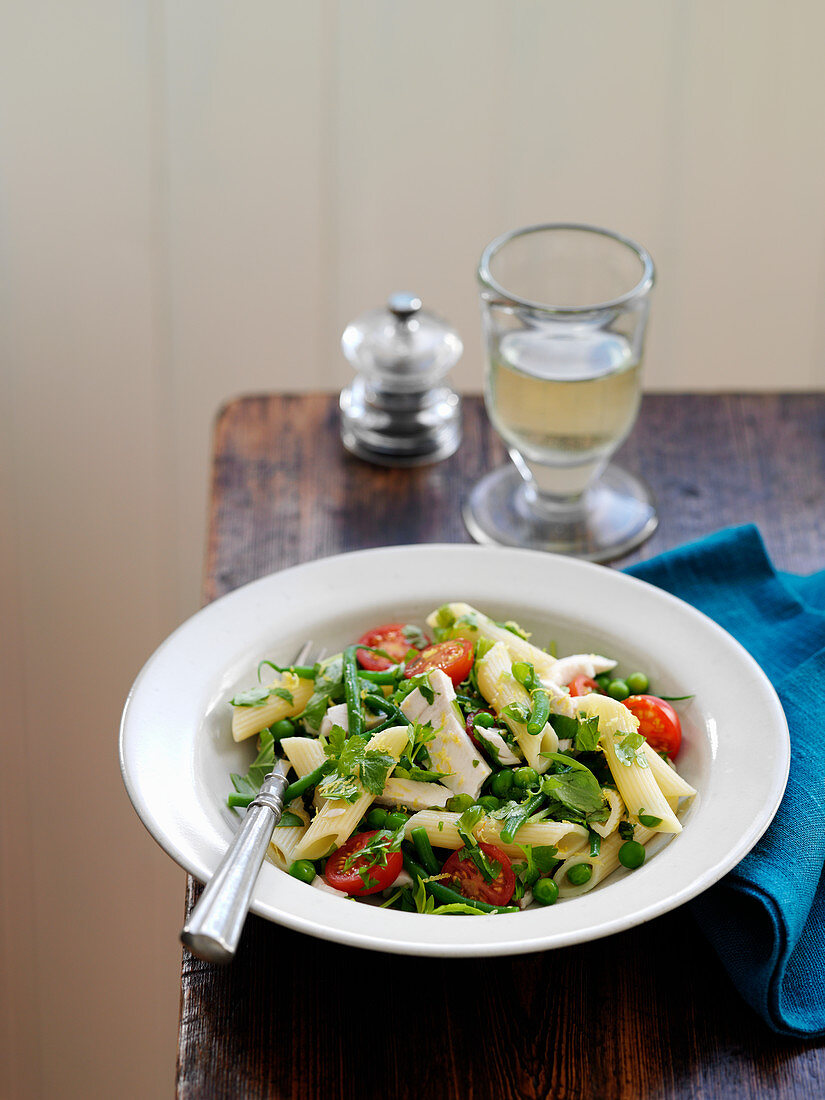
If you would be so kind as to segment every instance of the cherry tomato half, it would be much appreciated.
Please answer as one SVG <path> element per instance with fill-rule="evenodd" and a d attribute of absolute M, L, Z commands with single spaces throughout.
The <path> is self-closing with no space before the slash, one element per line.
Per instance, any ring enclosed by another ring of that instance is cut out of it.
<path fill-rule="evenodd" d="M 454 639 L 429 646 L 421 651 L 420 655 L 407 664 L 404 677 L 410 678 L 437 669 L 444 671 L 456 686 L 465 680 L 473 664 L 473 644 L 464 639 Z"/>
<path fill-rule="evenodd" d="M 401 850 L 386 853 L 386 862 L 383 866 L 378 863 L 372 864 L 372 856 L 354 858 L 347 867 L 348 859 L 362 849 L 377 834 L 378 829 L 355 834 L 329 857 L 326 864 L 324 875 L 329 885 L 347 894 L 362 896 L 382 891 L 392 885 L 404 865 Z M 364 870 L 364 877 L 359 872 L 360 868 Z"/>
<path fill-rule="evenodd" d="M 583 674 L 575 676 L 569 685 L 569 696 L 578 697 L 593 693 L 602 693 L 602 690 L 597 681 Z"/>
<path fill-rule="evenodd" d="M 651 695 L 633 695 L 624 700 L 624 705 L 639 719 L 639 731 L 656 752 L 664 752 L 672 758 L 678 753 L 682 738 L 681 724 L 677 713 L 667 701 Z"/>
<path fill-rule="evenodd" d="M 455 851 L 447 860 L 442 869 L 451 878 L 442 880 L 444 884 L 455 889 L 465 897 L 482 901 L 492 905 L 507 905 L 511 899 L 515 888 L 515 878 L 509 857 L 498 847 L 480 842 L 479 847 L 491 863 L 495 862 L 500 865 L 500 870 L 496 878 L 491 882 L 487 882 L 480 870 L 464 848 Z"/>
<path fill-rule="evenodd" d="M 358 640 L 359 644 L 383 650 L 392 660 L 380 656 L 365 650 L 359 649 L 356 654 L 357 659 L 362 668 L 372 671 L 383 671 L 403 661 L 410 649 L 418 649 L 404 637 L 404 623 L 388 623 L 368 631 Z"/>

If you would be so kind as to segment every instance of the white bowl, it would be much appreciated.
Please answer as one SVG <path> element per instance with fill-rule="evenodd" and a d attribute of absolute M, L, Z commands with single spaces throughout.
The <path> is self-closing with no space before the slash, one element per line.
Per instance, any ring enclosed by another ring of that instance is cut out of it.
<path fill-rule="evenodd" d="M 600 566 L 537 552 L 461 545 L 425 545 L 360 551 L 308 563 L 257 580 L 210 604 L 178 628 L 151 657 L 135 681 L 124 710 L 120 741 L 122 775 L 135 809 L 156 841 L 184 868 L 203 883 L 211 877 L 240 820 L 226 805 L 230 771 L 246 773 L 255 745 L 231 740 L 229 697 L 254 683 L 257 664 L 263 657 L 288 663 L 308 637 L 334 652 L 382 621 L 422 622 L 427 613 L 447 601 L 465 601 L 498 619 L 516 619 L 541 646 L 555 640 L 559 654 L 594 651 L 619 659 L 619 671 L 646 670 L 658 695 L 695 697 L 679 705 L 685 735 L 677 769 L 700 792 L 682 815 L 684 831 L 670 843 L 655 842 L 643 867 L 631 873 L 621 870 L 591 892 L 554 906 L 515 914 L 477 917 L 431 916 L 384 910 L 313 889 L 266 862 L 258 879 L 252 910 L 263 917 L 314 936 L 382 951 L 437 956 L 503 955 L 560 947 L 618 932 L 670 910 L 702 892 L 735 866 L 763 834 L 779 805 L 787 778 L 790 754 L 786 720 L 775 692 L 755 662 L 733 638 L 701 613 L 651 585 Z"/>

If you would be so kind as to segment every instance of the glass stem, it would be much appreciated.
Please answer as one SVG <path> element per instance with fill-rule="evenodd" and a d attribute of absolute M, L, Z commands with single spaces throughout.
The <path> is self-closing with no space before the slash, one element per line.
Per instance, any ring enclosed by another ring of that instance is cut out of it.
<path fill-rule="evenodd" d="M 573 518 L 585 512 L 588 489 L 599 477 L 607 464 L 607 457 L 581 464 L 561 467 L 544 465 L 530 460 L 514 449 L 510 449 L 509 453 L 524 482 L 524 499 L 530 509 L 549 518 Z"/>

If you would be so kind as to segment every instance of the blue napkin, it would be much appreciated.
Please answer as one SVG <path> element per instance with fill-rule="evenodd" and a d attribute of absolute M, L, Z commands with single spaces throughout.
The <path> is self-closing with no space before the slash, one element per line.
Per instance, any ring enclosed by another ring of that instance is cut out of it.
<path fill-rule="evenodd" d="M 756 659 L 777 690 L 789 723 L 792 750 L 789 783 L 774 822 L 753 850 L 722 881 L 691 903 L 694 914 L 744 998 L 776 1032 L 801 1038 L 825 1035 L 825 571 L 805 577 L 776 572 L 755 526 L 728 529 L 626 570 L 695 606 L 732 634 Z"/>

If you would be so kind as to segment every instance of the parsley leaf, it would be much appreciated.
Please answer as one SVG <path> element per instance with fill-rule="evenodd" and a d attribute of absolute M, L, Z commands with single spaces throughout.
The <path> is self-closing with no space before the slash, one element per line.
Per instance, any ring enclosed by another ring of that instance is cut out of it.
<path fill-rule="evenodd" d="M 303 819 L 296 813 L 289 811 L 284 811 L 276 827 L 288 827 L 303 826 L 305 823 Z"/>
<path fill-rule="evenodd" d="M 424 649 L 429 645 L 429 641 L 420 628 L 411 624 L 405 624 L 402 629 L 402 633 L 405 640 L 410 646 L 420 650 Z"/>
<path fill-rule="evenodd" d="M 579 720 L 576 732 L 574 736 L 574 746 L 576 750 L 584 752 L 589 751 L 595 751 L 598 745 L 599 739 L 599 719 L 597 715 Z"/>
<path fill-rule="evenodd" d="M 526 723 L 530 717 L 530 708 L 520 703 L 510 703 L 501 710 L 501 716 L 521 724 Z"/>
<path fill-rule="evenodd" d="M 315 730 L 319 727 L 329 704 L 335 697 L 340 700 L 343 696 L 343 658 L 340 654 L 320 664 L 315 681 L 315 689 L 304 710 L 298 717 L 304 720 Z"/>
<path fill-rule="evenodd" d="M 640 734 L 635 732 L 627 734 L 621 741 L 614 742 L 616 754 L 620 762 L 625 766 L 630 767 L 635 761 L 640 767 L 647 768 L 648 764 L 646 757 L 640 750 L 641 746 L 645 743 L 645 738 Z"/>
<path fill-rule="evenodd" d="M 238 694 L 230 700 L 230 705 L 237 707 L 254 707 L 264 705 L 273 692 L 267 687 L 262 686 L 253 688 Z"/>
<path fill-rule="evenodd" d="M 554 869 L 558 861 L 556 845 L 519 845 L 526 857 L 529 865 L 533 866 L 541 873 L 549 873 Z"/>
<path fill-rule="evenodd" d="M 396 765 L 395 758 L 390 754 L 376 750 L 368 750 L 359 764 L 359 773 L 362 784 L 367 791 L 375 795 L 379 795 L 383 792 L 389 771 Z"/>
<path fill-rule="evenodd" d="M 273 770 L 275 760 L 274 739 L 269 729 L 264 729 L 260 734 L 258 740 L 259 751 L 246 776 L 231 773 L 230 778 L 236 793 L 254 798 L 258 793 L 265 777 Z"/>
<path fill-rule="evenodd" d="M 322 796 L 329 799 L 341 799 L 351 804 L 358 800 L 362 792 L 357 780 L 351 776 L 330 775 L 323 779 L 317 789 Z"/>
<path fill-rule="evenodd" d="M 570 810 L 587 815 L 605 811 L 605 802 L 598 780 L 587 767 L 570 757 L 559 753 L 542 753 L 563 767 L 563 771 L 545 775 L 542 785 L 542 790 Z"/>

